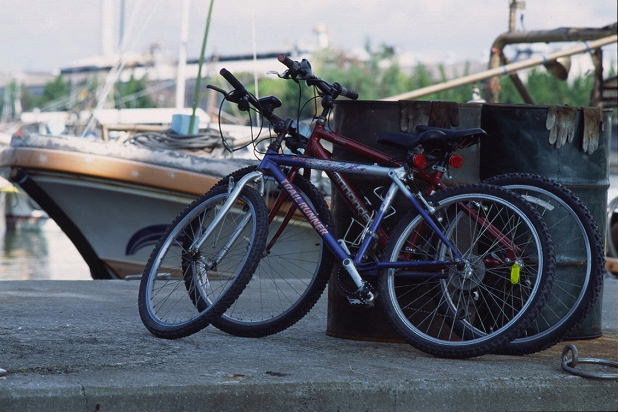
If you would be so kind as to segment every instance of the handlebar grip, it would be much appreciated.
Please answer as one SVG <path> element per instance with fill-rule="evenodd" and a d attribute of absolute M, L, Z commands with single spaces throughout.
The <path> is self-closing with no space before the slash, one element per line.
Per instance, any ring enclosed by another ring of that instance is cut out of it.
<path fill-rule="evenodd" d="M 347 89 L 342 87 L 341 95 L 348 98 L 353 100 L 357 100 L 359 96 L 359 95 L 356 91 L 350 90 Z"/>
<path fill-rule="evenodd" d="M 207 84 L 207 88 L 214 90 L 224 95 L 227 95 L 227 92 L 224 90 L 214 85 L 209 84 L 208 86 Z"/>
<path fill-rule="evenodd" d="M 220 69 L 220 75 L 224 77 L 234 88 L 235 89 L 241 92 L 245 93 L 247 92 L 245 88 L 235 76 L 225 68 Z"/>
<path fill-rule="evenodd" d="M 359 96 L 357 92 L 350 90 L 347 89 L 337 82 L 333 83 L 333 86 L 338 93 L 338 95 L 340 95 L 348 98 L 354 100 L 358 99 Z"/>
<path fill-rule="evenodd" d="M 287 56 L 283 54 L 279 54 L 278 57 L 279 62 L 280 62 L 290 69 L 296 69 L 295 64 L 296 62 Z"/>

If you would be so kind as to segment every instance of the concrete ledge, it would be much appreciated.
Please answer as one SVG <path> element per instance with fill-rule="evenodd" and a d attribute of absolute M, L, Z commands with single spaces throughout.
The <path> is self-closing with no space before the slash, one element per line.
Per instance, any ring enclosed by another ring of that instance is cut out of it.
<path fill-rule="evenodd" d="M 247 339 L 232 337 L 212 328 L 178 341 L 159 340 L 150 335 L 142 325 L 137 312 L 137 283 L 123 281 L 39 282 L 0 282 L 0 320 L 0 366 L 9 372 L 0 379 L 0 411 L 248 411 L 600 411 L 615 411 L 618 407 L 616 381 L 589 380 L 567 374 L 560 369 L 561 344 L 541 353 L 523 357 L 490 355 L 468 360 L 452 360 L 433 358 L 407 345 L 334 339 L 325 335 L 325 307 L 321 305 L 295 327 L 277 335 L 261 339 Z M 604 294 L 614 294 L 603 309 L 614 312 L 603 338 L 576 342 L 582 357 L 603 357 L 615 359 L 617 350 L 615 315 L 616 277 L 607 278 Z"/>

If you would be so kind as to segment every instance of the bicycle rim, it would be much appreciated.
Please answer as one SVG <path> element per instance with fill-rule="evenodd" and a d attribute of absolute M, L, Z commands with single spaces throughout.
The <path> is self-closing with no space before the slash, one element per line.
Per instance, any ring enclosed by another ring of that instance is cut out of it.
<path fill-rule="evenodd" d="M 544 256 L 540 237 L 533 223 L 522 209 L 500 197 L 484 193 L 465 193 L 447 197 L 437 202 L 434 218 L 450 241 L 459 249 L 468 263 L 463 269 L 450 268 L 446 279 L 413 280 L 392 269 L 386 273 L 386 292 L 394 310 L 396 321 L 422 348 L 436 354 L 448 356 L 473 356 L 491 351 L 494 345 L 506 343 L 517 331 L 532 305 L 538 305 L 537 295 L 543 284 Z M 389 252 L 389 260 L 455 260 L 451 250 L 433 232 L 429 233 L 421 216 L 416 216 L 404 229 Z M 498 228 L 506 238 L 501 240 L 489 232 L 487 222 Z M 475 210 L 483 219 L 472 219 L 469 210 Z M 467 348 L 468 352 L 457 353 L 457 347 Z"/>
<path fill-rule="evenodd" d="M 213 323 L 216 327 L 235 335 L 253 337 L 264 336 L 278 332 L 292 325 L 311 309 L 325 288 L 332 263 L 329 253 L 325 249 L 322 239 L 288 199 L 278 207 L 278 212 L 273 214 L 268 230 L 268 237 L 265 251 L 250 281 L 243 292 L 221 317 Z M 301 176 L 297 176 L 294 181 L 298 192 L 327 225 L 331 221 L 327 205 L 315 187 Z M 280 188 L 274 177 L 264 176 L 264 198 L 270 212 L 278 198 Z M 253 170 L 249 168 L 243 170 Z"/>
<path fill-rule="evenodd" d="M 555 243 L 556 265 L 557 265 L 551 294 L 544 308 L 522 336 L 514 340 L 512 344 L 531 342 L 541 339 L 580 320 L 573 317 L 589 295 L 589 290 L 594 263 L 592 245 L 588 234 L 581 220 L 573 209 L 563 200 L 554 194 L 541 188 L 528 185 L 507 185 L 505 187 L 518 193 L 537 208 L 547 225 L 553 238 L 561 240 Z M 564 230 L 567 226 L 569 229 L 566 237 Z"/>
<path fill-rule="evenodd" d="M 244 190 L 198 249 L 191 246 L 208 228 L 228 197 L 227 192 L 221 191 L 193 204 L 180 216 L 154 250 L 144 275 L 143 305 L 150 321 L 148 326 L 155 334 L 174 338 L 193 333 L 206 325 L 228 307 L 248 280 L 252 270 L 251 263 L 259 257 L 259 248 L 263 246 L 263 240 L 259 238 L 259 215 L 254 201 L 249 201 Z"/>

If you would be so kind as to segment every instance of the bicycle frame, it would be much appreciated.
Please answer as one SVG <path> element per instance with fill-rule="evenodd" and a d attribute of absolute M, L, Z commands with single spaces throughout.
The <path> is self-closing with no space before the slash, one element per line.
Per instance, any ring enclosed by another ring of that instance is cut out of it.
<path fill-rule="evenodd" d="M 399 160 L 343 136 L 327 131 L 319 119 L 313 131 L 305 150 L 305 155 L 312 157 L 281 155 L 276 151 L 269 149 L 259 166 L 259 170 L 270 172 L 296 207 L 300 210 L 342 264 L 360 290 L 365 285 L 359 271 L 365 274 L 377 273 L 381 269 L 394 268 L 424 270 L 431 273 L 416 272 L 400 273 L 401 275 L 419 278 L 444 278 L 448 276 L 445 269 L 455 265 L 466 264 L 462 255 L 441 230 L 431 216 L 432 207 L 425 202 L 420 193 L 418 195 L 424 204 L 423 208 L 415 195 L 411 193 L 402 180 L 407 172 Z M 381 228 L 381 224 L 396 195 L 400 190 L 423 219 L 451 251 L 455 257 L 453 261 L 403 261 L 397 262 L 363 261 L 376 237 L 384 246 L 388 237 Z M 303 199 L 290 181 L 302 167 L 307 175 L 313 169 L 326 172 L 342 193 L 354 211 L 364 219 L 368 229 L 353 260 L 343 240 L 338 240 L 331 234 L 311 208 Z M 368 175 L 391 179 L 391 185 L 375 217 L 372 218 L 370 208 L 358 193 L 349 183 L 343 174 Z M 331 160 L 331 154 L 320 143 L 321 138 L 337 144 L 359 155 L 394 167 L 371 165 Z M 215 222 L 226 213 L 229 207 L 239 194 L 243 186 L 256 177 L 255 172 L 245 177 L 233 187 L 230 196 L 223 207 L 223 211 L 215 217 Z M 509 249 L 509 255 L 515 256 L 517 248 L 496 228 L 490 223 L 485 222 L 490 233 Z M 430 183 L 430 191 L 444 186 L 441 180 L 443 173 L 439 171 L 434 175 L 421 174 L 422 179 Z M 273 245 L 293 215 L 294 207 L 290 207 L 282 224 L 267 246 L 267 250 Z M 286 197 L 282 192 L 278 197 L 269 217 L 269 225 Z M 210 227 L 192 246 L 199 247 L 210 233 Z M 472 210 L 466 212 L 476 220 L 485 220 Z M 286 175 L 278 166 L 289 166 L 293 169 Z M 224 256 L 228 249 L 226 245 L 220 254 Z M 242 229 L 238 228 L 236 232 L 240 233 Z"/>
<path fill-rule="evenodd" d="M 285 155 L 281 155 L 269 151 L 259 165 L 259 169 L 269 172 L 278 182 L 298 209 L 304 214 L 308 221 L 324 240 L 331 250 L 341 262 L 358 286 L 362 286 L 362 279 L 357 271 L 365 273 L 390 268 L 404 268 L 422 270 L 433 270 L 437 273 L 415 273 L 410 276 L 426 278 L 446 278 L 445 268 L 462 263 L 464 259 L 462 255 L 435 223 L 429 212 L 410 191 L 402 181 L 407 171 L 402 167 L 387 167 Z M 369 233 L 362 242 L 358 251 L 353 259 L 345 247 L 331 234 L 311 208 L 303 199 L 285 174 L 278 166 L 290 166 L 294 168 L 302 168 L 320 170 L 330 173 L 342 173 L 369 175 L 378 177 L 389 178 L 392 182 L 385 198 L 376 215 L 369 224 Z M 416 210 L 452 252 L 455 257 L 455 261 L 421 261 L 379 262 L 363 261 L 374 240 L 373 234 L 379 229 L 383 219 L 395 196 L 400 190 Z"/>
<path fill-rule="evenodd" d="M 333 155 L 321 145 L 320 141 L 323 139 L 337 145 L 369 160 L 393 166 L 401 166 L 402 161 L 368 146 L 341 135 L 326 130 L 323 123 L 318 120 L 305 149 L 305 156 L 329 161 Z M 363 198 L 349 182 L 347 178 L 338 171 L 327 172 L 327 174 L 340 192 L 350 208 L 368 224 L 371 214 L 371 209 Z M 447 186 L 442 182 L 444 171 L 438 170 L 432 175 L 421 170 L 414 173 L 416 178 L 428 183 L 427 194 L 430 194 L 437 189 L 443 189 Z M 488 227 L 488 231 L 502 243 L 508 251 L 509 257 L 514 259 L 518 252 L 518 248 L 503 235 L 501 231 L 490 223 L 484 222 Z M 483 220 L 475 211 L 463 206 L 464 210 L 475 219 Z M 380 243 L 384 246 L 388 238 L 385 232 L 379 231 L 378 235 Z M 307 174 L 311 171 L 306 169 Z"/>
<path fill-rule="evenodd" d="M 320 141 L 323 139 L 339 146 L 367 159 L 378 163 L 395 167 L 401 166 L 401 161 L 385 153 L 341 135 L 327 131 L 323 124 L 317 123 L 314 128 L 310 138 L 305 149 L 305 155 L 311 157 L 326 160 L 332 159 L 332 154 L 321 145 Z M 359 216 L 367 222 L 371 213 L 371 209 L 366 203 L 362 196 L 358 193 L 345 177 L 338 172 L 326 172 L 330 179 L 335 185 L 349 205 L 355 212 Z M 439 188 L 444 188 L 445 186 L 442 181 L 443 172 L 437 171 L 434 176 L 423 172 L 418 173 L 414 176 L 430 184 L 427 191 L 431 192 Z"/>

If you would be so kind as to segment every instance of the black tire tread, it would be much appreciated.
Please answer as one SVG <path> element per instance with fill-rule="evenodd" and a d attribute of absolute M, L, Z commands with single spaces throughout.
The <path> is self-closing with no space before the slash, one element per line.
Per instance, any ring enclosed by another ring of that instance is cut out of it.
<path fill-rule="evenodd" d="M 387 301 L 387 294 L 386 269 L 380 276 L 379 284 L 381 298 L 380 302 L 391 324 L 408 343 L 423 351 L 439 357 L 452 358 L 469 358 L 494 352 L 523 332 L 540 313 L 549 295 L 555 264 L 553 245 L 548 229 L 537 211 L 527 204 L 524 199 L 515 194 L 493 185 L 483 184 L 466 184 L 439 191 L 432 195 L 428 200 L 440 200 L 457 194 L 468 193 L 483 193 L 497 195 L 516 205 L 527 215 L 536 229 L 543 245 L 544 261 L 546 265 L 543 271 L 541 285 L 525 315 L 515 324 L 492 339 L 484 342 L 470 343 L 465 343 L 455 346 L 447 346 L 424 341 L 408 332 L 407 328 L 399 322 L 393 308 Z M 403 218 L 393 230 L 393 234 L 385 248 L 385 256 L 389 257 L 397 241 L 406 227 L 418 214 L 414 209 Z"/>
<path fill-rule="evenodd" d="M 305 316 L 315 305 L 325 290 L 334 263 L 333 256 L 329 249 L 324 245 L 319 269 L 314 282 L 310 285 L 310 289 L 302 299 L 296 303 L 296 307 L 285 314 L 268 320 L 264 320 L 253 324 L 246 322 L 241 323 L 231 321 L 221 316 L 212 322 L 213 326 L 225 332 L 236 336 L 256 338 L 268 336 L 282 331 L 293 325 Z M 304 193 L 313 204 L 320 219 L 329 231 L 333 226 L 332 214 L 323 196 L 315 186 L 307 179 L 298 173 L 293 182 L 297 189 Z M 256 170 L 256 166 L 250 166 L 235 171 L 231 175 L 236 182 L 246 174 Z M 212 189 L 227 185 L 229 176 L 227 176 L 218 181 Z"/>
<path fill-rule="evenodd" d="M 140 316 L 147 329 L 155 336 L 166 339 L 177 339 L 191 335 L 205 328 L 229 308 L 242 292 L 248 283 L 259 262 L 265 244 L 268 231 L 266 206 L 258 191 L 250 187 L 245 187 L 241 193 L 253 206 L 256 214 L 256 225 L 254 242 L 243 269 L 223 296 L 206 312 L 184 326 L 176 327 L 163 327 L 150 317 L 146 304 L 147 275 L 151 270 L 155 257 L 172 230 L 191 210 L 210 198 L 226 191 L 222 188 L 214 188 L 196 199 L 177 215 L 175 219 L 170 225 L 153 250 L 146 265 L 140 284 L 138 300 L 138 307 Z"/>
<path fill-rule="evenodd" d="M 509 173 L 488 178 L 483 182 L 500 186 L 523 184 L 537 185 L 561 198 L 567 205 L 571 207 L 583 225 L 590 244 L 592 257 L 590 278 L 587 291 L 579 307 L 561 327 L 536 340 L 528 340 L 524 342 L 520 342 L 516 339 L 502 347 L 498 352 L 502 354 L 517 355 L 530 354 L 547 349 L 559 342 L 572 331 L 579 327 L 597 302 L 602 292 L 605 263 L 602 235 L 591 213 L 584 203 L 568 188 L 556 181 L 542 176 L 528 173 Z"/>

